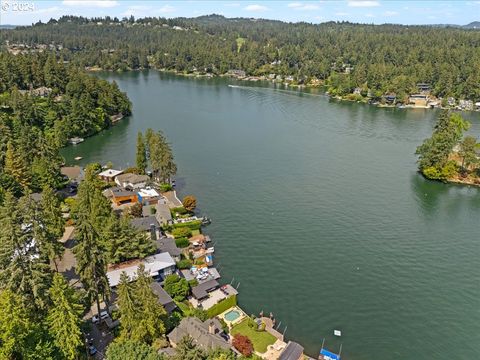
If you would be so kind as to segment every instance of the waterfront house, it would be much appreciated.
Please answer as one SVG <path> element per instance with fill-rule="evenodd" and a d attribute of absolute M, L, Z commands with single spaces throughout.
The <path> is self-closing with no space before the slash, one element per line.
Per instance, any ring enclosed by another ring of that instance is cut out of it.
<path fill-rule="evenodd" d="M 181 249 L 176 246 L 175 239 L 168 237 L 163 236 L 165 237 L 160 237 L 155 241 L 158 251 L 162 253 L 167 253 L 177 262 L 181 260 L 181 256 L 182 252 Z"/>
<path fill-rule="evenodd" d="M 174 273 L 175 271 L 175 262 L 171 256 L 167 253 L 160 253 L 141 259 L 133 260 L 110 266 L 107 272 L 107 276 L 110 286 L 114 289 L 120 282 L 120 276 L 122 272 L 125 272 L 129 277 L 132 282 L 136 277 L 136 273 L 140 264 L 145 265 L 145 271 L 151 275 L 154 280 L 162 282 L 165 277 Z"/>
<path fill-rule="evenodd" d="M 358 87 L 357 87 L 353 90 L 353 94 L 356 95 L 361 95 L 361 93 L 362 89 Z"/>
<path fill-rule="evenodd" d="M 119 186 L 124 188 L 135 189 L 140 189 L 145 187 L 147 182 L 149 181 L 149 177 L 146 175 L 139 175 L 131 173 L 124 173 L 126 174 L 122 174 L 115 177 L 115 183 Z"/>
<path fill-rule="evenodd" d="M 455 98 L 451 97 L 448 97 L 447 100 L 447 104 L 450 106 L 455 106 L 456 102 Z"/>
<path fill-rule="evenodd" d="M 228 350 L 232 347 L 225 338 L 221 336 L 223 331 L 221 325 L 218 321 L 209 319 L 204 322 L 194 317 L 188 317 L 182 319 L 179 325 L 170 332 L 167 336 L 173 348 L 175 348 L 180 341 L 185 337 L 191 337 L 196 345 L 206 350 L 217 348 Z"/>
<path fill-rule="evenodd" d="M 109 198 L 110 198 L 113 203 L 117 206 L 121 206 L 121 205 L 133 203 L 137 202 L 138 198 L 137 197 L 137 193 L 130 190 L 125 189 L 117 187 L 113 187 L 104 191 L 104 195 Z"/>
<path fill-rule="evenodd" d="M 156 211 L 155 215 L 157 220 L 160 225 L 166 225 L 171 223 L 172 221 L 172 216 L 170 211 L 170 207 L 168 205 L 166 200 L 162 198 L 157 202 L 156 207 L 155 206 Z"/>
<path fill-rule="evenodd" d="M 140 189 L 137 193 L 138 198 L 138 202 L 142 204 L 143 205 L 152 205 L 157 204 L 157 202 L 161 199 L 161 195 L 154 189 L 148 187 L 146 188 Z"/>
<path fill-rule="evenodd" d="M 459 100 L 459 106 L 458 106 L 460 110 L 463 110 L 470 111 L 474 109 L 474 106 L 473 101 L 469 100 Z"/>
<path fill-rule="evenodd" d="M 207 281 L 196 286 L 192 287 L 192 296 L 198 301 L 208 298 L 210 292 L 211 292 L 219 288 L 220 284 L 216 280 L 212 279 L 212 280 Z"/>
<path fill-rule="evenodd" d="M 475 110 L 480 111 L 480 102 L 476 102 L 475 105 Z"/>
<path fill-rule="evenodd" d="M 236 69 L 232 69 L 228 71 L 228 75 L 240 78 L 242 78 L 246 76 L 246 72 L 243 70 Z"/>
<path fill-rule="evenodd" d="M 427 107 L 428 101 L 428 96 L 424 94 L 414 94 L 409 96 L 409 104 L 414 106 L 415 107 Z"/>
<path fill-rule="evenodd" d="M 386 94 L 388 95 L 384 95 L 385 102 L 389 104 L 395 104 L 396 100 L 396 94 Z"/>
<path fill-rule="evenodd" d="M 152 290 L 158 298 L 159 303 L 164 307 L 168 314 L 171 314 L 177 307 L 175 303 L 171 297 L 163 288 L 158 282 L 152 282 L 150 286 Z"/>
<path fill-rule="evenodd" d="M 299 344 L 295 342 L 291 341 L 289 341 L 287 345 L 280 355 L 278 359 L 279 360 L 301 360 L 304 358 L 303 354 L 304 348 Z"/>
<path fill-rule="evenodd" d="M 158 236 L 157 233 L 159 230 L 160 226 L 155 216 L 152 215 L 150 216 L 139 218 L 133 218 L 129 221 L 133 227 L 141 232 L 147 233 L 150 237 L 152 240 L 156 240 Z"/>
<path fill-rule="evenodd" d="M 117 176 L 123 173 L 123 171 L 119 170 L 112 169 L 108 169 L 103 171 L 98 174 L 99 178 L 105 181 L 110 182 L 114 181 Z"/>

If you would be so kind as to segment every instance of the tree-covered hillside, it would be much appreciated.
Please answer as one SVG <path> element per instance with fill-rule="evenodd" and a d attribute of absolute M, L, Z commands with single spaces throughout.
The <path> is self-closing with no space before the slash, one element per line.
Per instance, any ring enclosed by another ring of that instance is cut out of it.
<path fill-rule="evenodd" d="M 66 17 L 43 24 L 1 31 L 2 38 L 13 44 L 33 45 L 38 44 L 54 44 L 63 59 L 84 66 L 97 66 L 113 70 L 119 69 L 156 67 L 186 72 L 195 71 L 222 74 L 231 69 L 243 69 L 250 75 L 263 75 L 274 74 L 294 77 L 296 81 L 307 82 L 313 78 L 328 81 L 336 95 L 351 94 L 356 87 L 369 90 L 374 99 L 386 93 L 409 94 L 416 92 L 416 83 L 427 83 L 431 85 L 433 95 L 443 97 L 452 96 L 458 99 L 480 100 L 480 31 L 449 27 L 443 28 L 423 26 L 379 25 L 366 25 L 332 22 L 316 25 L 305 23 L 286 23 L 278 21 L 239 18 L 229 19 L 215 15 L 189 19 L 185 18 L 169 19 L 160 18 L 128 19 Z"/>

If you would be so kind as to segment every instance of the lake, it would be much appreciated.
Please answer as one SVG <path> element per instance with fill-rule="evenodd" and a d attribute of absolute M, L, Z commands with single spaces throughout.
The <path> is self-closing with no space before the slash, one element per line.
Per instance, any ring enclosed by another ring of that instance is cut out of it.
<path fill-rule="evenodd" d="M 98 75 L 116 81 L 133 102 L 133 116 L 79 145 L 65 148 L 63 154 L 70 165 L 76 156 L 83 156 L 81 163 L 111 161 L 118 167 L 134 166 L 136 133 L 150 128 L 163 130 L 172 145 L 179 170 L 177 180 L 179 195 L 194 194 L 198 199 L 200 212 L 214 221 L 206 230 L 215 243 L 215 259 L 225 282 L 239 283 L 239 304 L 247 313 L 272 312 L 287 338 L 302 343 L 309 355 L 317 356 L 323 339 L 330 350 L 337 351 L 343 343 L 343 359 L 475 359 L 480 357 L 480 198 L 478 189 L 426 181 L 416 171 L 415 149 L 431 132 L 438 112 L 433 110 L 391 109 L 331 100 L 319 92 L 290 90 L 265 84 L 235 82 L 227 79 L 191 79 L 153 71 Z M 469 133 L 480 135 L 480 116 L 474 113 L 464 115 L 473 123 Z M 342 331 L 342 338 L 333 337 L 334 328 Z"/>

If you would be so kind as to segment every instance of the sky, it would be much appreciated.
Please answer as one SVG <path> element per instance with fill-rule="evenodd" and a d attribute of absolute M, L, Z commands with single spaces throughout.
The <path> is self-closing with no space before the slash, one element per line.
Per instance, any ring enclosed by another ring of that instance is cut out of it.
<path fill-rule="evenodd" d="M 122 17 L 132 15 L 136 17 L 155 16 L 172 18 L 177 17 L 193 17 L 215 13 L 229 17 L 241 17 L 273 19 L 291 22 L 303 21 L 313 23 L 319 23 L 329 21 L 345 21 L 373 24 L 391 23 L 402 24 L 467 24 L 473 21 L 480 21 L 480 1 L 432 1 L 347 0 L 313 1 L 256 1 L 236 0 L 196 1 L 152 1 L 102 0 L 98 1 L 84 0 L 61 0 L 53 1 L 31 0 L 1 0 L 0 25 L 29 25 L 40 20 L 46 22 L 51 18 L 58 18 L 63 15 L 79 15 L 87 17 L 100 16 Z"/>

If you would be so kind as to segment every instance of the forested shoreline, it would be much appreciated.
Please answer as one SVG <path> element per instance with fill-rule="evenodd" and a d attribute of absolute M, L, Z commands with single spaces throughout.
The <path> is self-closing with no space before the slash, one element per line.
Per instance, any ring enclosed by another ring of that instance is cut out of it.
<path fill-rule="evenodd" d="M 480 68 L 480 32 L 475 30 L 421 26 L 383 25 L 367 25 L 329 22 L 317 25 L 305 23 L 286 23 L 279 21 L 239 18 L 229 19 L 216 15 L 194 18 L 142 18 L 87 18 L 68 16 L 42 24 L 1 31 L 2 38 L 12 44 L 22 44 L 33 48 L 41 44 L 47 49 L 54 49 L 60 59 L 85 67 L 99 67 L 106 70 L 122 70 L 152 68 L 172 70 L 182 73 L 221 75 L 233 70 L 240 70 L 251 76 L 281 76 L 296 84 L 322 83 L 329 87 L 329 92 L 335 96 L 346 96 L 355 92 L 379 101 L 385 94 L 396 94 L 396 99 L 403 99 L 416 92 L 418 83 L 430 84 L 432 95 L 444 98 L 467 99 L 476 101 L 480 100 L 480 74 L 476 69 Z"/>

